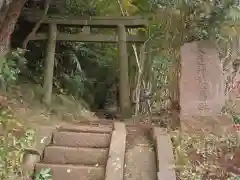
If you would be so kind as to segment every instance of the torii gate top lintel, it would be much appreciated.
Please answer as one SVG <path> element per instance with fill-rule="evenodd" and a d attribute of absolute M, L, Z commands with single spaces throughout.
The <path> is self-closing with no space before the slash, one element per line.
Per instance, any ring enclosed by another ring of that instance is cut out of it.
<path fill-rule="evenodd" d="M 86 26 L 104 28 L 115 28 L 119 25 L 122 25 L 128 28 L 143 28 L 147 26 L 148 24 L 148 20 L 140 16 L 88 16 L 75 16 L 63 15 L 63 16 L 56 14 L 48 14 L 50 15 L 46 15 L 42 21 L 42 24 L 50 24 L 52 23 L 61 25 L 78 26 Z M 24 11 L 24 19 L 30 22 L 37 22 L 41 19 L 42 19 L 43 12 Z"/>

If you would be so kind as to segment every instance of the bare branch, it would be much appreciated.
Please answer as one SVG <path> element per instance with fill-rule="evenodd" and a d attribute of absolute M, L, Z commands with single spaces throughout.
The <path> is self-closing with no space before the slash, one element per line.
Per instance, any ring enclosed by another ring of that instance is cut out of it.
<path fill-rule="evenodd" d="M 31 37 L 31 36 L 35 35 L 36 32 L 39 28 L 41 24 L 48 12 L 50 6 L 51 0 L 46 0 L 44 6 L 44 12 L 42 18 L 37 22 L 32 30 L 29 34 L 25 39 L 22 46 L 24 50 L 25 48 L 26 50 L 29 41 Z"/>

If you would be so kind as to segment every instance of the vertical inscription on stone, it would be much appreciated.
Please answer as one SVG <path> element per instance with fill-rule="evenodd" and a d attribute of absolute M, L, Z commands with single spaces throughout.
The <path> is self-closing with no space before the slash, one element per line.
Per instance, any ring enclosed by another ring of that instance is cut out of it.
<path fill-rule="evenodd" d="M 201 41 L 184 44 L 181 48 L 181 68 L 180 91 L 180 103 L 182 111 L 181 112 L 182 115 L 188 115 L 192 116 L 199 115 L 210 115 L 219 114 L 224 103 L 224 80 L 217 51 L 214 44 L 208 41 Z"/>
<path fill-rule="evenodd" d="M 199 100 L 198 109 L 201 111 L 205 111 L 203 110 L 207 109 L 207 102 L 206 104 L 207 98 L 207 84 L 205 75 L 206 73 L 206 65 L 203 58 L 204 51 L 203 50 L 201 47 L 202 46 L 198 43 L 197 45 L 198 49 L 197 59 L 196 63 L 197 67 L 196 73 L 198 78 L 197 79 L 199 86 L 200 90 L 199 95 Z"/>

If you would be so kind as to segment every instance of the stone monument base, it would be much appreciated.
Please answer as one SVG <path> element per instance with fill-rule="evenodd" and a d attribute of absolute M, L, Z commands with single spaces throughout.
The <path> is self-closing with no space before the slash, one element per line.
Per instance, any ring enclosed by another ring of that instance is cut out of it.
<path fill-rule="evenodd" d="M 215 116 L 180 116 L 181 130 L 182 131 L 187 133 L 196 134 L 202 134 L 202 135 L 207 133 L 207 134 L 211 133 L 217 135 L 221 135 L 230 134 L 237 135 L 237 130 L 238 129 L 234 128 L 234 124 L 230 116 L 224 115 L 217 115 Z"/>

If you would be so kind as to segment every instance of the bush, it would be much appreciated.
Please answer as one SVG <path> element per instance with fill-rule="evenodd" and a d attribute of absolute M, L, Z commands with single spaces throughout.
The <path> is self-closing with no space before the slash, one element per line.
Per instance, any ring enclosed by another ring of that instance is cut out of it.
<path fill-rule="evenodd" d="M 12 84 L 16 82 L 17 79 L 20 72 L 20 67 L 24 65 L 25 61 L 24 56 L 23 58 L 24 51 L 21 49 L 16 49 L 7 54 L 5 57 L 1 57 L 0 60 L 0 76 L 1 86 L 5 88 L 7 88 L 7 86 Z"/>

